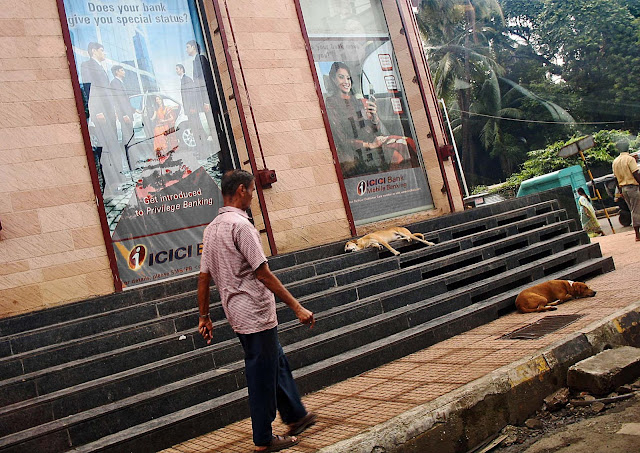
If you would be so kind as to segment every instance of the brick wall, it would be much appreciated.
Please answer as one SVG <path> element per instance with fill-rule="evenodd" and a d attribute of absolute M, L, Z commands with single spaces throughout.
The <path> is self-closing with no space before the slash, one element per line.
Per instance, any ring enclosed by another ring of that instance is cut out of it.
<path fill-rule="evenodd" d="M 0 317 L 17 314 L 113 291 L 113 284 L 98 216 L 73 92 L 57 8 L 55 0 L 26 0 L 22 2 L 0 0 L 0 109 L 3 113 L 0 123 L 0 218 L 3 228 L 0 232 Z"/>

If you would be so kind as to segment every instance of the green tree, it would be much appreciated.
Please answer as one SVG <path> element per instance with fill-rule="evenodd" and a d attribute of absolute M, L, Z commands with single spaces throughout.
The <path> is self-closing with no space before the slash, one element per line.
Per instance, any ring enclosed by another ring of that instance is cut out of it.
<path fill-rule="evenodd" d="M 534 23 L 534 35 L 540 54 L 549 60 L 556 60 L 557 73 L 567 84 L 573 93 L 578 93 L 580 102 L 573 114 L 583 120 L 598 121 L 624 120 L 627 126 L 638 128 L 640 89 L 638 82 L 640 75 L 640 25 L 630 8 L 637 14 L 640 9 L 637 1 L 627 3 L 621 0 L 545 0 L 541 11 Z"/>
<path fill-rule="evenodd" d="M 493 60 L 490 43 L 497 30 L 503 23 L 502 13 L 497 0 L 424 0 L 421 6 L 417 21 L 429 44 L 430 61 L 434 62 L 432 69 L 437 92 L 439 97 L 445 98 L 447 105 L 454 106 L 459 125 L 456 131 L 462 154 L 463 166 L 469 170 L 470 176 L 476 175 L 480 159 L 482 150 L 478 141 L 473 135 L 473 120 L 470 115 L 473 100 L 480 96 L 485 96 L 483 103 L 489 104 L 500 97 L 497 78 L 503 71 Z"/>
<path fill-rule="evenodd" d="M 545 58 L 534 52 L 532 46 L 516 42 L 515 36 L 505 25 L 500 3 L 493 1 L 446 0 L 442 1 L 426 0 L 421 3 L 418 21 L 426 41 L 437 94 L 445 100 L 450 109 L 456 140 L 461 151 L 465 171 L 472 182 L 494 181 L 512 172 L 524 159 L 531 146 L 544 146 L 547 142 L 542 139 L 551 135 L 555 141 L 560 133 L 566 137 L 566 127 L 545 126 L 545 134 L 540 134 L 540 123 L 533 127 L 525 122 L 516 122 L 508 120 L 531 118 L 554 121 L 573 121 L 566 111 L 512 81 L 505 66 L 515 67 L 521 60 L 520 55 L 526 55 L 530 60 L 523 73 L 534 79 L 545 79 Z M 533 33 L 524 30 L 529 16 L 522 16 L 520 34 L 527 36 Z M 537 15 L 540 11 L 532 10 L 528 15 Z"/>
<path fill-rule="evenodd" d="M 582 137 L 575 137 L 570 140 L 564 140 L 553 143 L 542 149 L 535 150 L 528 153 L 528 159 L 523 163 L 519 172 L 510 176 L 505 183 L 501 185 L 498 191 L 503 192 L 515 193 L 522 182 L 529 179 L 575 165 L 581 165 L 584 169 L 584 164 L 581 158 L 577 155 L 567 158 L 558 157 L 558 152 L 562 147 Z M 620 130 L 600 130 L 593 135 L 595 146 L 584 152 L 586 162 L 596 177 L 598 173 L 606 174 L 611 172 L 611 163 L 617 154 L 615 143 L 622 138 L 629 139 L 632 150 L 637 150 L 640 146 L 640 141 L 628 131 Z M 593 170 L 600 168 L 599 172 Z"/>

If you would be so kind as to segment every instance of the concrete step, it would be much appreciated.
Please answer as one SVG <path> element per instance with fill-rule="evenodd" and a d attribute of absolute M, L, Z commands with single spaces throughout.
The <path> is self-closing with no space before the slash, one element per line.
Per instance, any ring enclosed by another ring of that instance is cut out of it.
<path fill-rule="evenodd" d="M 107 295 L 0 320 L 0 357 L 11 354 L 12 350 L 5 337 L 31 332 L 37 329 L 104 313 L 161 299 L 169 298 L 191 292 L 197 287 L 197 276 L 188 276 L 158 284 L 134 288 L 121 293 Z M 369 250 L 357 257 L 344 254 L 344 240 L 269 258 L 269 265 L 273 271 L 286 270 L 278 276 L 286 283 L 293 281 L 289 275 L 318 269 L 321 274 L 367 261 L 373 261 L 379 258 L 375 250 Z M 504 214 L 512 217 L 511 211 L 524 211 L 541 213 L 549 209 L 557 209 L 558 205 L 555 200 L 540 201 L 539 197 L 525 197 L 525 198 L 510 200 L 487 207 L 452 214 L 435 218 L 409 226 L 412 231 L 431 232 L 447 231 L 439 241 L 444 241 L 447 235 L 453 235 L 452 231 L 458 226 L 473 223 L 492 216 Z M 309 264 L 315 261 L 315 265 Z"/>
<path fill-rule="evenodd" d="M 130 298 L 113 295 L 51 310 L 51 322 L 45 319 L 50 310 L 0 321 L 0 371 L 0 451 L 64 451 L 74 447 L 84 451 L 153 451 L 200 433 L 223 426 L 247 415 L 241 347 L 223 318 L 217 293 L 213 290 L 211 309 L 216 322 L 214 345 L 206 346 L 194 328 L 198 319 L 195 301 L 195 276 L 128 291 Z M 441 340 L 512 310 L 517 288 L 552 278 L 584 278 L 613 269 L 612 259 L 601 257 L 599 247 L 575 226 L 577 212 L 569 189 L 558 200 L 546 193 L 428 220 L 408 226 L 412 231 L 424 233 L 437 246 L 428 248 L 418 243 L 392 243 L 402 254 L 397 257 L 372 249 L 345 255 L 342 241 L 272 258 L 268 262 L 287 286 L 320 320 L 313 331 L 299 324 L 281 302 L 277 304 L 280 338 L 303 392 L 315 390 Z"/>
<path fill-rule="evenodd" d="M 459 282 L 459 275 L 452 273 L 435 279 L 431 282 L 419 281 L 397 290 L 392 290 L 318 314 L 319 329 L 308 330 L 293 320 L 282 325 L 280 336 L 293 369 L 300 368 L 363 345 L 469 305 L 496 291 L 495 281 L 483 279 L 464 288 L 451 288 L 451 283 Z M 204 398 L 209 398 L 208 393 L 198 390 L 202 380 L 207 381 L 212 379 L 206 370 L 216 366 L 209 353 L 198 360 L 194 358 L 157 369 L 142 368 L 135 374 L 130 372 L 112 376 L 97 382 L 65 390 L 61 392 L 4 408 L 0 412 L 0 435 L 5 435 L 33 424 L 44 426 L 52 415 L 66 426 L 78 419 L 76 423 L 86 423 L 87 412 L 99 410 L 98 405 L 104 404 L 103 408 L 123 410 L 126 405 L 149 406 L 145 411 L 158 416 L 163 407 L 158 407 L 158 400 L 165 397 L 166 387 L 172 387 L 172 400 L 191 401 L 200 394 Z M 578 257 L 587 262 L 589 257 L 600 254 L 596 244 L 588 244 L 558 254 L 550 259 L 546 257 L 509 271 L 501 272 L 499 279 L 502 286 L 530 282 L 533 275 L 545 273 L 545 265 L 552 269 Z M 232 369 L 233 378 L 219 375 L 218 391 L 223 394 L 243 386 L 242 365 L 238 362 L 217 370 Z M 113 426 L 120 415 L 104 414 L 106 426 Z M 148 402 L 141 394 L 129 396 L 134 388 L 136 392 L 153 388 L 147 396 L 153 400 Z M 238 345 L 224 345 L 234 348 L 237 359 L 242 356 Z M 94 428 L 86 428 L 99 437 L 105 433 Z M 470 282 L 468 274 L 463 273 L 463 279 Z M 195 376 L 189 376 L 192 371 L 203 373 Z M 134 415 L 125 417 L 129 420 L 135 420 Z M 229 352 L 221 348 L 217 348 L 220 353 Z M 186 376 L 181 382 L 172 382 Z M 51 427 L 56 427 L 55 422 L 50 422 Z"/>
<path fill-rule="evenodd" d="M 98 353 L 102 353 L 136 341 L 145 341 L 154 337 L 171 335 L 193 327 L 193 316 L 197 312 L 194 301 L 196 296 L 193 292 L 182 298 L 189 301 L 190 308 L 181 312 L 166 307 L 174 302 L 175 297 L 78 319 L 24 334 L 7 337 L 13 351 L 12 356 L 0 360 L 0 378 L 4 379 L 56 365 L 55 359 L 75 360 Z M 568 230 L 572 230 L 572 222 L 558 222 L 564 215 L 563 211 L 554 211 L 534 216 L 509 225 L 492 228 L 461 239 L 445 241 L 435 247 L 425 247 L 420 244 L 418 249 L 405 251 L 406 243 L 393 244 L 405 252 L 399 257 L 388 256 L 372 263 L 368 262 L 348 268 L 340 268 L 332 273 L 326 272 L 325 263 L 313 264 L 323 272 L 316 272 L 317 277 L 307 278 L 287 285 L 288 289 L 298 298 L 385 272 L 389 272 L 412 264 L 449 256 L 456 252 L 522 234 L 550 224 Z M 218 295 L 214 289 L 212 297 L 211 312 L 214 319 L 224 318 Z M 554 233 L 550 231 L 533 238 L 538 240 Z M 370 250 L 346 256 L 367 255 Z M 496 254 L 504 253 L 497 249 Z M 54 349 L 58 353 L 50 354 Z"/>
<path fill-rule="evenodd" d="M 606 395 L 616 390 L 619 386 L 634 382 L 640 375 L 640 348 L 628 346 L 607 350 L 579 362 L 570 367 L 567 374 L 567 384 L 573 391 L 585 391 L 598 396 Z"/>
<path fill-rule="evenodd" d="M 404 286 L 411 283 L 428 279 L 438 281 L 449 275 L 458 276 L 464 281 L 474 280 L 481 261 L 486 269 L 483 273 L 496 272 L 495 263 L 505 263 L 503 267 L 509 269 L 538 257 L 551 255 L 555 251 L 565 250 L 576 245 L 588 243 L 588 238 L 582 233 L 569 233 L 567 221 L 540 228 L 489 244 L 430 260 L 417 260 L 416 256 L 433 253 L 436 247 L 421 250 L 381 261 L 393 262 L 392 271 L 387 271 L 371 277 L 369 273 L 363 275 L 360 269 L 350 270 L 334 275 L 338 285 L 328 290 L 313 293 L 300 299 L 317 314 L 338 303 L 343 304 Z M 13 377 L 0 382 L 0 403 L 5 405 L 53 392 L 57 390 L 114 373 L 133 367 L 185 353 L 203 347 L 204 343 L 193 331 L 194 316 L 190 313 L 184 330 L 175 332 L 171 327 L 169 334 L 115 350 L 98 353 L 89 351 L 86 358 Z M 215 343 L 236 337 L 225 321 L 221 320 L 215 323 Z M 291 320 L 295 317 L 283 304 L 278 304 L 278 315 L 281 323 Z M 464 286 L 459 281 L 447 284 L 450 289 L 456 286 Z M 176 341 L 181 334 L 187 338 L 182 341 Z M 42 354 L 36 354 L 31 360 L 36 361 Z M 27 363 L 24 356 L 23 363 Z"/>
<path fill-rule="evenodd" d="M 502 312 L 513 307 L 516 296 L 527 284 L 432 320 L 331 358 L 307 366 L 293 372 L 301 391 L 306 393 L 343 380 L 407 355 L 498 318 Z M 248 409 L 246 389 L 240 390 L 154 419 L 137 426 L 101 438 L 93 442 L 77 447 L 71 451 L 80 453 L 101 451 L 116 452 L 153 452 L 222 427 L 248 416 Z M 599 258 L 548 276 L 549 279 L 579 279 L 612 269 L 613 263 L 611 258 Z M 547 279 L 530 282 L 535 285 Z"/>

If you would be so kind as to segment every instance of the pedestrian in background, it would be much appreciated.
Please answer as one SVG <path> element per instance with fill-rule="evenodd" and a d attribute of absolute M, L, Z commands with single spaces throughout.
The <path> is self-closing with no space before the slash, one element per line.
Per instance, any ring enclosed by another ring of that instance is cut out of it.
<path fill-rule="evenodd" d="M 616 143 L 616 147 L 620 154 L 613 162 L 612 166 L 614 175 L 615 175 L 619 189 L 631 212 L 632 223 L 635 233 L 635 241 L 640 243 L 640 174 L 638 169 L 638 165 L 634 157 L 629 154 L 629 142 L 626 140 L 622 140 Z"/>
<path fill-rule="evenodd" d="M 583 230 L 587 232 L 590 237 L 603 236 L 605 235 L 601 228 L 590 200 L 583 188 L 578 188 L 577 192 L 579 196 L 580 214 L 580 219 Z"/>

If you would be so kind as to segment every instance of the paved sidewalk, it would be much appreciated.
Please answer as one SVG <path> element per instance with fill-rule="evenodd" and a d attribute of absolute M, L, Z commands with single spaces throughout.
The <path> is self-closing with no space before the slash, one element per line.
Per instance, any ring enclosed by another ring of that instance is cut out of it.
<path fill-rule="evenodd" d="M 619 228 L 617 234 L 591 239 L 600 244 L 604 256 L 613 256 L 616 268 L 614 272 L 592 278 L 588 283 L 598 294 L 593 298 L 570 301 L 551 314 L 579 314 L 584 316 L 569 326 L 536 340 L 500 340 L 504 334 L 537 321 L 549 313 L 524 314 L 514 313 L 413 354 L 303 397 L 307 409 L 318 413 L 319 422 L 303 434 L 299 445 L 283 451 L 290 452 L 312 452 L 357 435 L 370 428 L 448 393 L 497 369 L 533 354 L 594 322 L 602 319 L 640 299 L 640 280 L 637 267 L 640 254 L 640 243 L 635 243 L 633 231 L 629 228 Z M 163 453 L 232 452 L 253 452 L 250 420 L 246 419 L 210 433 L 166 449 Z M 287 431 L 278 418 L 274 424 L 274 433 L 279 434 Z M 614 218 L 614 226 L 619 226 Z"/>

